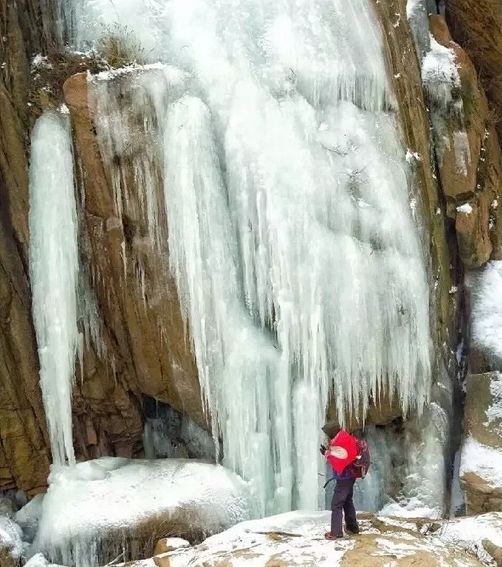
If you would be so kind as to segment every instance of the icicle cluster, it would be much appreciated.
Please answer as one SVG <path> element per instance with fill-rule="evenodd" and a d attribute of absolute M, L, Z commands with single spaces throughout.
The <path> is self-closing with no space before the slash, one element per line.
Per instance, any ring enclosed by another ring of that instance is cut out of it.
<path fill-rule="evenodd" d="M 393 113 L 394 103 L 387 76 L 379 27 L 368 0 L 335 1 L 217 0 L 127 1 L 118 13 L 104 0 L 73 5 L 78 41 L 94 41 L 100 26 L 123 25 L 148 47 L 147 57 L 169 63 L 170 67 L 152 69 L 146 74 L 124 71 L 112 82 L 113 73 L 92 83 L 91 98 L 103 154 L 115 168 L 123 155 L 137 164 L 137 191 L 144 191 L 153 226 L 159 219 L 150 194 L 158 174 L 162 180 L 168 229 L 169 259 L 191 334 L 204 398 L 212 416 L 214 437 L 223 436 L 225 463 L 250 481 L 256 495 L 257 515 L 319 504 L 319 472 L 324 468 L 317 448 L 329 395 L 334 394 L 339 416 L 366 409 L 369 398 L 378 399 L 385 391 L 398 397 L 404 411 L 422 408 L 430 389 L 429 303 L 426 266 L 413 213 L 404 155 Z"/>
<path fill-rule="evenodd" d="M 52 450 L 53 462 L 58 465 L 75 462 L 72 435 L 72 422 L 71 401 L 75 359 L 79 341 L 77 322 L 78 251 L 77 236 L 77 221 L 74 189 L 72 143 L 68 117 L 49 110 L 37 120 L 32 135 L 30 170 L 30 268 L 33 303 L 33 313 L 40 363 L 40 379 Z"/>

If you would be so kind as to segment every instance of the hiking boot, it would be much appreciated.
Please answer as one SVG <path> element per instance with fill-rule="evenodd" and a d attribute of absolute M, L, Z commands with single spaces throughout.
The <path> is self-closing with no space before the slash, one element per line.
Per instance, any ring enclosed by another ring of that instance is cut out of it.
<path fill-rule="evenodd" d="M 344 537 L 342 536 L 336 536 L 338 535 L 331 533 L 333 532 L 326 532 L 324 536 L 326 540 L 334 540 L 341 539 Z"/>
<path fill-rule="evenodd" d="M 352 526 L 350 527 L 346 526 L 346 532 L 347 532 L 353 535 L 356 535 L 360 533 L 359 527 L 357 526 Z"/>

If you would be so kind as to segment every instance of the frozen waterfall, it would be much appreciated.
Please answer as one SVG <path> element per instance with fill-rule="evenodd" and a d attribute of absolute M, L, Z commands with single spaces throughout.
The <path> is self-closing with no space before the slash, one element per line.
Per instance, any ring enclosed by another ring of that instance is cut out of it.
<path fill-rule="evenodd" d="M 30 267 L 33 302 L 33 316 L 38 346 L 41 386 L 54 464 L 75 463 L 72 435 L 72 415 L 71 400 L 75 359 L 79 337 L 77 326 L 77 304 L 76 293 L 78 274 L 77 220 L 73 178 L 73 158 L 69 117 L 49 110 L 37 120 L 32 135 L 30 169 Z"/>
<path fill-rule="evenodd" d="M 81 49 L 118 24 L 144 46 L 143 57 L 166 64 L 141 71 L 123 71 L 111 82 L 106 74 L 92 80 L 91 97 L 102 154 L 114 171 L 118 214 L 127 176 L 116 171 L 127 157 L 137 175 L 135 190 L 144 192 L 152 236 L 163 233 L 157 228 L 156 179 L 163 185 L 168 231 L 169 259 L 192 338 L 204 398 L 213 420 L 213 437 L 223 436 L 224 462 L 250 482 L 256 497 L 258 515 L 318 505 L 324 467 L 318 449 L 326 408 L 332 394 L 342 419 L 387 392 L 399 398 L 404 412 L 422 409 L 430 389 L 429 289 L 413 194 L 394 113 L 395 104 L 385 65 L 381 33 L 370 0 L 123 0 L 119 12 L 110 0 L 68 0 L 60 5 L 76 42 Z M 144 147 L 144 152 L 131 152 L 131 145 Z"/>

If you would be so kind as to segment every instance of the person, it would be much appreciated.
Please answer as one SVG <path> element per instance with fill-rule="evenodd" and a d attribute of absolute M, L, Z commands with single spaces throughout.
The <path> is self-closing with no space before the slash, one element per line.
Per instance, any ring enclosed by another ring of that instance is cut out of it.
<path fill-rule="evenodd" d="M 358 461 L 361 457 L 358 453 L 358 439 L 343 429 L 330 441 L 329 449 L 321 445 L 321 452 L 333 469 L 333 480 L 337 481 L 331 503 L 331 526 L 330 531 L 325 533 L 325 539 L 334 540 L 343 537 L 343 514 L 345 517 L 345 526 L 347 533 L 358 534 L 359 530 L 353 498 L 353 492 L 356 479 L 363 476 L 358 469 Z"/>

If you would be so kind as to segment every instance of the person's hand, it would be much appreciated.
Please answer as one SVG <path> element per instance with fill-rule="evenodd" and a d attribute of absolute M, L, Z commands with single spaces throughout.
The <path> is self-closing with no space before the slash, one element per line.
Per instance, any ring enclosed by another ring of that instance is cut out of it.
<path fill-rule="evenodd" d="M 322 444 L 320 445 L 320 449 L 321 455 L 323 455 L 324 456 L 327 450 L 326 446 Z"/>

